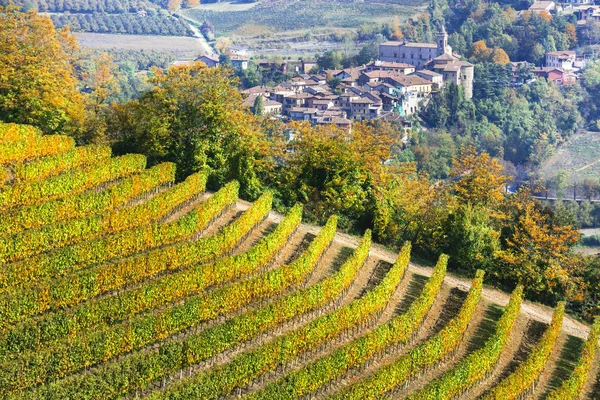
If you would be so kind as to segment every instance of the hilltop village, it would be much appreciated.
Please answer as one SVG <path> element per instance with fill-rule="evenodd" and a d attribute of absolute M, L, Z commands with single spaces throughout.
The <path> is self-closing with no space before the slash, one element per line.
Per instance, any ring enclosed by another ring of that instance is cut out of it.
<path fill-rule="evenodd" d="M 448 43 L 448 35 L 443 26 L 437 36 L 437 43 L 412 43 L 396 41 L 387 41 L 379 45 L 379 59 L 361 66 L 339 70 L 325 70 L 320 73 L 310 73 L 317 64 L 313 62 L 299 62 L 294 68 L 299 75 L 274 87 L 257 86 L 242 91 L 247 97 L 244 104 L 253 110 L 257 97 L 261 95 L 264 113 L 280 116 L 284 120 L 309 121 L 314 124 L 331 124 L 350 129 L 352 121 L 382 120 L 400 123 L 404 126 L 410 126 L 408 118 L 417 113 L 426 105 L 432 93 L 437 92 L 450 82 L 462 86 L 468 99 L 472 96 L 474 66 L 453 52 Z M 230 57 L 232 67 L 246 69 L 249 59 L 233 53 Z M 211 67 L 219 65 L 219 61 L 216 57 L 203 56 L 198 59 Z M 269 67 L 267 61 L 260 63 L 260 67 Z"/>

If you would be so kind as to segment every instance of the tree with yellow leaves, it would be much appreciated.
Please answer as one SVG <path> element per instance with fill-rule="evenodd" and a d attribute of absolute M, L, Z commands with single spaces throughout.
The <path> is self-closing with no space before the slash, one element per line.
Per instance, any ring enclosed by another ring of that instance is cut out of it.
<path fill-rule="evenodd" d="M 84 98 L 77 89 L 77 83 L 71 63 L 75 42 L 68 30 L 55 30 L 51 20 L 32 11 L 23 13 L 10 6 L 6 8 L 0 7 L 0 120 L 7 122 L 25 123 L 39 127 L 44 133 L 62 133 L 73 134 L 81 129 L 84 117 Z"/>
<path fill-rule="evenodd" d="M 496 209 L 500 203 L 504 200 L 504 192 L 507 179 L 502 173 L 503 169 L 496 158 L 492 158 L 486 151 L 480 154 L 471 146 L 462 150 L 459 156 L 454 158 L 453 163 L 453 168 L 451 174 L 452 182 L 451 187 L 455 195 L 460 202 L 481 205 Z"/>
<path fill-rule="evenodd" d="M 506 281 L 523 283 L 529 294 L 548 300 L 557 300 L 565 297 L 576 298 L 580 295 L 572 268 L 573 255 L 570 250 L 579 240 L 580 236 L 578 230 L 570 226 L 560 226 L 552 221 L 552 214 L 541 206 L 532 198 L 530 190 L 526 188 L 514 195 L 508 197 L 503 207 L 508 220 L 503 224 L 503 250 L 497 253 L 499 263 L 493 273 L 498 277 Z"/>
<path fill-rule="evenodd" d="M 502 65 L 506 64 L 510 62 L 510 59 L 508 55 L 504 50 L 500 48 L 497 48 L 493 50 L 491 57 L 491 61 L 496 64 L 500 64 Z"/>

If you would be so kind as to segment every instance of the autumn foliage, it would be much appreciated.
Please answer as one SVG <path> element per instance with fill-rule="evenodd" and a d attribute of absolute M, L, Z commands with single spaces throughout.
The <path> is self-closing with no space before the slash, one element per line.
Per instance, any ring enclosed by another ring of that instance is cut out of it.
<path fill-rule="evenodd" d="M 13 7 L 4 8 L 0 7 L 0 71 L 0 121 L 24 123 L 39 127 L 46 133 L 75 133 L 82 127 L 84 116 L 84 106 L 83 97 L 77 89 L 77 81 L 74 76 L 71 62 L 76 43 L 68 30 L 55 30 L 51 20 L 34 12 L 22 13 Z"/>

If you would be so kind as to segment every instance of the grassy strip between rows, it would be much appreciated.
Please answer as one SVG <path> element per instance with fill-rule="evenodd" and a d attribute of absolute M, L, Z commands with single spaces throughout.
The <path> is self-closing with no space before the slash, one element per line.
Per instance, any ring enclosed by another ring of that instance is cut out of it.
<path fill-rule="evenodd" d="M 533 386 L 541 374 L 554 347 L 561 330 L 565 307 L 565 303 L 561 301 L 555 309 L 551 323 L 544 333 L 542 337 L 525 361 L 518 366 L 514 372 L 500 382 L 484 395 L 483 400 L 508 400 L 515 399 L 519 397 Z"/>
<path fill-rule="evenodd" d="M 231 251 L 237 242 L 254 226 L 268 215 L 271 206 L 272 194 L 268 193 L 260 197 L 244 216 L 223 229 L 220 234 L 191 244 L 186 243 L 158 249 L 106 264 L 100 264 L 65 277 L 44 282 L 25 290 L 15 290 L 5 293 L 0 299 L 0 318 L 3 332 L 8 325 L 18 321 L 29 315 L 39 314 L 46 311 L 73 305 L 92 298 L 102 293 L 135 283 L 164 271 L 174 270 L 216 257 Z"/>
<path fill-rule="evenodd" d="M 8 142 L 0 142 L 0 166 L 16 164 L 41 157 L 53 155 L 65 152 L 73 148 L 75 144 L 73 137 L 58 135 L 46 135 L 44 136 L 32 136 L 24 137 L 23 140 Z"/>
<path fill-rule="evenodd" d="M 68 151 L 48 156 L 31 162 L 15 165 L 12 169 L 15 182 L 28 181 L 38 181 L 61 173 L 68 170 L 84 166 L 96 164 L 100 162 L 104 162 L 111 157 L 111 151 L 110 147 L 101 145 L 78 146 Z"/>
<path fill-rule="evenodd" d="M 496 327 L 496 331 L 486 342 L 482 348 L 468 355 L 453 368 L 427 384 L 424 388 L 406 398 L 411 400 L 424 399 L 451 399 L 465 391 L 478 381 L 484 378 L 487 373 L 495 366 L 504 347 L 509 338 L 516 319 L 519 313 L 523 294 L 523 286 L 518 286 L 513 292 L 506 308 Z"/>
<path fill-rule="evenodd" d="M 18 183 L 4 187 L 0 194 L 0 213 L 14 207 L 28 206 L 81 193 L 96 186 L 143 171 L 146 166 L 146 157 L 142 155 L 130 154 L 112 158 L 105 163 L 68 171 L 62 174 L 40 181 Z"/>
<path fill-rule="evenodd" d="M 259 399 L 292 399 L 307 395 L 347 372 L 351 368 L 361 364 L 388 347 L 398 343 L 406 343 L 414 332 L 419 328 L 423 320 L 433 304 L 443 282 L 448 258 L 442 254 L 431 276 L 416 301 L 412 304 L 407 312 L 394 318 L 387 323 L 376 327 L 374 330 L 327 355 L 269 384 L 262 390 L 249 394 L 244 398 Z M 410 245 L 406 244 L 403 248 L 395 264 L 405 269 L 410 259 Z"/>
<path fill-rule="evenodd" d="M 385 308 L 401 277 L 394 274 L 395 281 L 387 281 L 360 298 L 343 307 L 316 319 L 309 323 L 251 351 L 241 354 L 228 363 L 183 379 L 169 387 L 164 391 L 155 391 L 148 397 L 152 399 L 186 399 L 193 398 L 212 399 L 229 394 L 236 387 L 244 387 L 263 374 L 274 370 L 302 353 L 318 347 L 347 330 L 370 320 Z M 339 280 L 351 283 L 359 270 L 366 261 L 369 253 L 371 233 L 367 231 L 350 259 L 345 263 L 347 274 L 339 276 Z"/>
<path fill-rule="evenodd" d="M 153 282 L 106 298 L 93 299 L 69 309 L 62 309 L 41 315 L 37 318 L 26 320 L 16 325 L 0 336 L 0 356 L 6 357 L 8 353 L 40 348 L 43 344 L 68 335 L 74 335 L 83 330 L 96 326 L 117 322 L 146 308 L 151 308 L 184 296 L 199 286 L 198 277 L 204 272 L 205 266 L 200 265 L 195 268 L 168 275 Z M 181 219 L 166 225 L 157 225 L 163 235 L 156 235 L 157 239 L 172 240 L 186 238 L 204 228 L 212 218 L 237 200 L 238 185 L 236 181 L 227 185 L 200 206 Z M 237 265 L 245 260 L 240 256 L 233 265 L 232 272 L 246 267 Z M 160 245 L 160 241 L 152 243 L 153 248 Z M 241 230 L 239 234 L 246 234 L 246 230 Z M 221 234 L 214 236 L 222 240 Z M 135 237 L 136 230 L 130 234 Z M 230 236 L 230 240 L 236 239 Z M 200 241 L 206 243 L 206 239 Z"/>
<path fill-rule="evenodd" d="M 91 191 L 27 207 L 23 207 L 6 213 L 0 220 L 0 231 L 2 236 L 14 234 L 27 229 L 32 229 L 66 220 L 84 217 L 90 215 L 102 213 L 124 206 L 134 198 L 175 180 L 175 163 L 163 163 L 134 175 L 130 176 L 101 191 Z"/>
<path fill-rule="evenodd" d="M 154 381 L 165 377 L 191 365 L 205 360 L 268 329 L 309 310 L 314 309 L 336 298 L 346 288 L 338 277 L 348 274 L 348 264 L 331 277 L 316 285 L 290 294 L 264 307 L 233 318 L 225 322 L 199 332 L 190 334 L 182 341 L 168 341 L 156 349 L 149 349 L 135 352 L 122 359 L 99 367 L 91 373 L 72 376 L 21 393 L 12 397 L 23 399 L 87 399 L 92 398 L 105 399 L 118 398 L 132 391 L 142 389 Z M 277 283 L 294 282 L 299 283 L 309 275 L 333 240 L 336 230 L 337 218 L 331 217 L 328 222 L 308 248 L 299 258 L 287 266 L 280 268 L 268 276 L 275 278 L 269 287 L 275 290 Z"/>
<path fill-rule="evenodd" d="M 583 351 L 578 362 L 570 376 L 556 389 L 549 393 L 546 400 L 574 400 L 580 398 L 583 389 L 588 377 L 592 363 L 595 357 L 598 346 L 598 341 L 600 334 L 600 317 L 596 317 L 584 346 Z"/>
<path fill-rule="evenodd" d="M 273 279 L 264 279 L 260 276 L 253 279 L 226 286 L 208 294 L 201 294 L 187 298 L 183 304 L 173 304 L 156 312 L 137 316 L 132 319 L 113 326 L 97 327 L 78 336 L 69 337 L 44 349 L 25 352 L 19 355 L 17 359 L 4 362 L 0 368 L 3 372 L 3 376 L 0 380 L 0 390 L 4 389 L 7 381 L 13 383 L 6 385 L 13 389 L 27 387 L 54 378 L 63 377 L 82 368 L 106 361 L 123 353 L 138 349 L 205 321 L 234 310 L 258 297 L 263 296 L 264 288 Z M 221 283 L 236 276 L 233 271 L 242 269 L 257 270 L 271 260 L 285 244 L 300 222 L 302 205 L 293 208 L 289 218 L 280 225 L 281 229 L 277 229 L 251 250 L 241 255 L 229 257 L 219 261 L 215 264 L 206 266 L 196 274 L 196 281 L 177 281 L 181 290 L 190 289 L 180 287 L 187 282 L 196 291 L 201 292 L 209 286 Z M 135 302 L 140 299 L 133 296 L 125 297 Z M 139 290 L 137 294 L 144 295 L 147 290 Z"/>
<path fill-rule="evenodd" d="M 481 297 L 484 273 L 480 269 L 476 274 L 468 294 L 457 316 L 450 321 L 443 329 L 421 345 L 411 349 L 395 361 L 382 367 L 365 379 L 356 382 L 344 388 L 338 393 L 330 397 L 337 400 L 346 399 L 376 399 L 381 398 L 388 392 L 409 379 L 420 371 L 437 363 L 453 351 L 458 345 L 462 339 Z"/>
<path fill-rule="evenodd" d="M 93 264 L 110 261 L 114 259 L 126 257 L 138 252 L 147 251 L 156 247 L 171 244 L 190 237 L 200 232 L 215 218 L 237 201 L 239 184 L 231 181 L 216 194 L 181 218 L 166 224 L 157 222 L 144 226 L 95 239 L 82 242 L 41 254 L 0 267 L 0 287 L 37 283 L 41 278 L 56 278 L 82 269 Z"/>
<path fill-rule="evenodd" d="M 0 237 L 0 260 L 7 262 L 12 262 L 22 259 L 47 251 L 83 241 L 141 226 L 147 225 L 164 217 L 183 204 L 204 193 L 208 176 L 207 172 L 202 172 L 191 175 L 183 182 L 155 196 L 148 200 L 132 206 L 119 209 L 107 215 L 99 214 L 77 219 L 73 219 L 20 232 L 16 234 Z"/>
<path fill-rule="evenodd" d="M 8 123 L 0 122 L 0 143 L 5 143 L 19 141 L 29 141 L 39 137 L 43 134 L 39 129 L 34 127 L 30 125 L 25 125 L 13 123 Z"/>

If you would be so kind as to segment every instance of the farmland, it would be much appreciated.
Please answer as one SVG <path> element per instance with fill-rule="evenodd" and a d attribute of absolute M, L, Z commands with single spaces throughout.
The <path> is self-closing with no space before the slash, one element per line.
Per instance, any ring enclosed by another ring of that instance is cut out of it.
<path fill-rule="evenodd" d="M 268 1 L 261 2 L 250 8 L 236 4 L 222 2 L 217 5 L 201 5 L 195 8 L 181 11 L 185 16 L 199 24 L 209 20 L 214 27 L 216 36 L 226 36 L 232 39 L 235 45 L 262 52 L 266 49 L 275 48 L 282 49 L 281 54 L 301 53 L 295 50 L 297 42 L 312 41 L 306 38 L 313 35 L 313 43 L 328 39 L 316 39 L 320 37 L 340 36 L 347 35 L 351 36 L 364 24 L 390 24 L 395 17 L 404 20 L 423 10 L 425 3 L 420 1 L 376 2 L 355 2 L 314 0 L 298 1 Z M 329 44 L 327 48 L 333 48 Z"/>
<path fill-rule="evenodd" d="M 87 48 L 104 50 L 117 49 L 170 52 L 174 54 L 177 59 L 192 59 L 204 53 L 204 49 L 201 41 L 197 38 L 142 35 L 101 34 L 91 33 L 75 33 L 80 45 Z"/>
<path fill-rule="evenodd" d="M 543 163 L 540 169 L 541 176 L 547 179 L 552 179 L 558 170 L 563 169 L 568 172 L 568 179 L 569 183 L 580 183 L 586 178 L 596 179 L 600 174 L 600 133 L 596 132 L 591 132 L 583 131 L 572 136 L 563 144 L 557 149 L 556 153 Z"/>
<path fill-rule="evenodd" d="M 598 323 L 589 328 L 564 315 L 564 303 L 552 309 L 523 301 L 520 285 L 509 294 L 485 288 L 481 270 L 467 280 L 446 273 L 447 257 L 442 255 L 432 268 L 411 263 L 411 243 L 406 243 L 396 255 L 372 243 L 369 230 L 360 238 L 337 233 L 337 217 L 331 216 L 323 228 L 302 224 L 302 205 L 292 206 L 284 216 L 272 212 L 273 195 L 267 191 L 252 204 L 238 199 L 238 182 L 230 182 L 214 193 L 206 192 L 207 172 L 200 171 L 175 184 L 175 165 L 166 162 L 147 169 L 145 156 L 132 154 L 116 157 L 104 146 L 74 147 L 74 140 L 62 135 L 44 136 L 28 125 L 1 124 L 0 129 L 0 281 L 0 397 L 10 399 L 99 399 L 147 397 L 151 399 L 228 398 L 265 399 L 308 398 L 366 399 L 384 397 L 418 399 L 474 398 L 505 399 L 526 395 L 554 399 L 598 398 Z"/>

